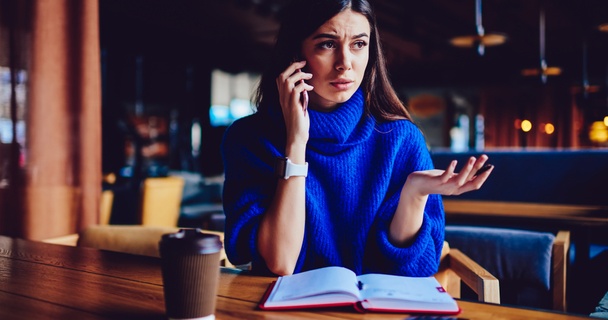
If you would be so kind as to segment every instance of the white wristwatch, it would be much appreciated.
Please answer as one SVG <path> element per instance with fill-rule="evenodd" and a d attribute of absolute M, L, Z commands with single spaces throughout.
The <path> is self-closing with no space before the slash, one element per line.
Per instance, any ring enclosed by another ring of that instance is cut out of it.
<path fill-rule="evenodd" d="M 287 179 L 293 176 L 301 176 L 306 177 L 308 172 L 308 164 L 307 162 L 303 165 L 294 164 L 289 158 L 285 157 L 277 157 L 275 164 L 275 175 L 282 178 Z"/>

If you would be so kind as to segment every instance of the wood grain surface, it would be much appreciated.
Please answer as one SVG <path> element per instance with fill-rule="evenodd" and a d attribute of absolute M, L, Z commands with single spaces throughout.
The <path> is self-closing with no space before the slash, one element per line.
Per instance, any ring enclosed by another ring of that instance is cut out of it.
<path fill-rule="evenodd" d="M 72 247 L 11 238 L 0 236 L 0 320 L 23 319 L 166 319 L 160 264 L 160 259 L 79 247 Z M 267 287 L 276 278 L 254 276 L 240 270 L 221 267 L 220 272 L 220 282 L 217 298 L 216 319 L 406 319 L 409 315 L 399 314 L 358 313 L 349 307 L 341 308 L 283 311 L 262 311 L 257 309 L 257 305 Z M 465 301 L 458 301 L 463 311 L 457 319 L 583 319 L 588 317 Z"/>

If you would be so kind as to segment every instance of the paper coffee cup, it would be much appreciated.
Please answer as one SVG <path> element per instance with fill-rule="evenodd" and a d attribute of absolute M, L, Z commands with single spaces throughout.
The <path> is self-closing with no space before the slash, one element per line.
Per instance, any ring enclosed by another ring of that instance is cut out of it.
<path fill-rule="evenodd" d="M 222 246 L 219 236 L 212 234 L 203 233 L 200 229 L 182 229 L 176 233 L 163 235 L 159 243 L 159 247 L 162 263 L 162 272 L 166 312 L 168 319 L 190 320 L 199 319 L 210 320 L 215 319 L 215 312 L 216 298 L 219 280 L 220 253 Z"/>

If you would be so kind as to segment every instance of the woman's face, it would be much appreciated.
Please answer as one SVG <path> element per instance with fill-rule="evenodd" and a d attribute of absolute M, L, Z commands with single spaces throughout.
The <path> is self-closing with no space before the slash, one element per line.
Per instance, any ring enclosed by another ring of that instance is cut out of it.
<path fill-rule="evenodd" d="M 307 62 L 305 71 L 313 74 L 312 79 L 306 81 L 315 88 L 310 94 L 310 107 L 319 110 L 332 110 L 339 104 L 348 100 L 360 86 L 369 60 L 370 24 L 364 15 L 346 9 L 332 18 L 319 27 L 314 33 L 303 41 L 302 48 L 304 58 Z"/>

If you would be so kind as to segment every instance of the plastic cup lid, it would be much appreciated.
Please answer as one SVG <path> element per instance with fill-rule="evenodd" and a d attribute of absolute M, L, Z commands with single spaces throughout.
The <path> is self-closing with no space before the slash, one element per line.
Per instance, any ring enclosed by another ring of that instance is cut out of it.
<path fill-rule="evenodd" d="M 179 251 L 189 253 L 207 254 L 219 252 L 223 246 L 219 236 L 214 234 L 204 233 L 200 228 L 184 228 L 175 233 L 165 234 L 160 238 L 159 247 L 173 251 Z"/>

